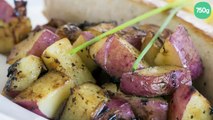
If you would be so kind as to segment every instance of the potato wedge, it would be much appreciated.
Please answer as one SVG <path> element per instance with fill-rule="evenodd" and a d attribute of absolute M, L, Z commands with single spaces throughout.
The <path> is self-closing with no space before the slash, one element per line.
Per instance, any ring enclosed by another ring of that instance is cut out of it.
<path fill-rule="evenodd" d="M 69 54 L 69 52 L 72 48 L 72 46 L 70 42 L 67 38 L 65 38 L 56 42 L 50 46 L 43 52 L 42 57 L 43 60 L 45 64 L 49 70 L 54 70 L 59 71 L 66 74 L 68 76 L 75 80 L 76 85 L 78 85 L 87 82 L 95 82 L 94 78 L 93 77 L 90 72 L 82 61 L 80 57 L 76 54 L 72 55 Z"/>
<path fill-rule="evenodd" d="M 88 120 L 92 118 L 94 113 L 98 107 L 105 105 L 104 104 L 108 99 L 105 95 L 101 88 L 94 84 L 90 83 L 86 83 L 72 89 L 71 91 L 71 95 L 67 103 L 63 113 L 60 119 L 61 120 Z"/>
<path fill-rule="evenodd" d="M 102 69 L 103 69 L 110 75 L 117 78 L 120 78 L 122 74 L 126 72 L 130 72 L 132 70 L 132 66 L 134 62 L 137 58 L 139 54 L 139 51 L 131 45 L 128 42 L 117 35 L 114 35 L 107 37 L 96 43 L 90 47 L 90 54 L 92 58 L 96 61 L 96 63 L 100 65 Z M 144 60 L 142 60 L 139 65 L 139 69 L 145 68 L 149 66 L 148 65 Z"/>
<path fill-rule="evenodd" d="M 176 90 L 171 101 L 170 100 L 169 116 L 169 120 L 187 120 L 191 119 L 196 120 L 212 120 L 213 118 L 213 116 L 211 112 L 211 107 L 209 101 L 198 92 L 194 87 L 190 86 L 182 85 Z"/>
<path fill-rule="evenodd" d="M 33 112 L 44 117 L 52 119 L 56 116 L 56 112 L 57 112 L 61 104 L 69 97 L 70 93 L 70 88 L 75 86 L 74 81 L 64 74 L 59 72 L 51 71 L 49 72 L 40 78 L 33 84 L 14 98 L 14 102 Z"/>
<path fill-rule="evenodd" d="M 40 57 L 43 51 L 49 46 L 59 39 L 59 37 L 57 35 L 50 31 L 46 29 L 34 34 L 33 33 L 25 40 L 16 45 L 15 46 L 12 50 L 9 56 L 8 55 L 7 63 L 12 64 L 16 61 L 26 56 L 31 54 L 36 56 Z"/>
<path fill-rule="evenodd" d="M 82 50 L 77 53 L 81 58 L 83 62 L 84 62 L 86 66 L 91 72 L 95 70 L 97 67 L 97 65 L 94 61 L 89 54 L 89 49 L 87 46 L 87 48 Z M 89 32 L 82 32 L 81 34 L 73 44 L 73 48 L 74 48 L 84 43 L 88 40 L 94 37 L 94 35 Z"/>
<path fill-rule="evenodd" d="M 104 107 L 95 117 L 94 120 L 134 120 L 135 118 L 135 116 L 132 110 L 130 105 L 126 100 L 122 99 L 112 98 L 114 99 L 109 100 Z"/>
<path fill-rule="evenodd" d="M 189 71 L 186 69 L 178 67 L 170 66 L 161 66 L 159 67 L 153 67 L 140 70 L 133 72 L 124 73 L 121 78 L 120 88 L 124 93 L 134 95 L 148 97 L 152 97 L 164 95 L 169 95 L 177 88 L 182 84 L 190 85 L 192 84 L 191 79 L 190 71 Z"/>
<path fill-rule="evenodd" d="M 191 38 L 190 37 L 187 31 L 183 26 L 179 25 L 175 32 L 172 34 L 170 38 L 166 40 L 163 46 L 154 61 L 156 64 L 157 65 L 173 65 L 182 67 L 186 68 L 190 70 L 191 74 L 193 80 L 199 77 L 203 71 L 203 67 L 200 56 L 195 48 Z"/>
<path fill-rule="evenodd" d="M 19 93 L 30 86 L 34 81 L 38 79 L 39 76 L 44 69 L 45 71 L 45 67 L 42 61 L 39 57 L 33 55 L 29 55 L 29 56 L 23 58 L 11 65 L 8 69 L 8 79 L 7 83 L 4 88 L 7 95 L 11 97 L 14 97 Z"/>

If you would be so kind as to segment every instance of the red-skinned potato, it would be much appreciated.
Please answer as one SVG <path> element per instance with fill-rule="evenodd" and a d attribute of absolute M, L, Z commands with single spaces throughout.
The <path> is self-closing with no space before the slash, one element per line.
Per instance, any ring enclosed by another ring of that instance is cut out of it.
<path fill-rule="evenodd" d="M 128 42 L 137 49 L 140 50 L 142 45 L 141 41 L 146 35 L 145 31 L 142 30 L 136 27 L 129 27 L 125 29 L 118 32 L 117 34 L 127 41 Z"/>
<path fill-rule="evenodd" d="M 196 120 L 212 120 L 213 118 L 213 117 L 210 104 L 208 100 L 201 95 L 195 88 L 191 86 L 181 85 L 174 93 L 172 98 L 170 102 L 169 113 L 169 120 L 191 120 L 189 119 Z"/>
<path fill-rule="evenodd" d="M 121 94 L 115 94 L 111 97 L 114 98 L 120 98 L 125 100 L 130 104 L 133 111 L 136 117 L 136 119 L 143 120 L 167 120 L 168 110 L 169 106 L 167 101 L 161 98 L 145 98 L 133 96 L 129 96 Z"/>
<path fill-rule="evenodd" d="M 107 37 L 96 43 L 90 47 L 90 53 L 91 57 L 95 60 L 97 64 L 101 66 L 102 70 L 103 69 L 110 75 L 117 78 L 120 78 L 122 74 L 126 72 L 130 72 L 132 69 L 133 64 L 139 55 L 139 51 L 131 45 L 128 42 L 117 35 L 112 35 L 108 37 Z M 139 65 L 139 69 L 145 68 L 149 66 L 148 65 L 145 61 L 142 60 Z"/>
<path fill-rule="evenodd" d="M 95 80 L 90 72 L 85 65 L 81 59 L 77 54 L 71 55 L 69 53 L 70 50 L 73 49 L 73 48 L 70 42 L 67 38 L 65 38 L 58 41 L 51 45 L 44 51 L 42 55 L 42 59 L 48 70 L 54 70 L 59 71 L 74 79 L 77 86 L 78 85 L 79 85 L 86 82 L 91 82 L 95 83 Z"/>
<path fill-rule="evenodd" d="M 44 50 L 49 46 L 59 39 L 59 37 L 57 35 L 50 31 L 46 29 L 36 33 L 32 33 L 27 39 L 14 46 L 14 47 L 11 52 L 9 56 L 8 55 L 7 63 L 12 64 L 16 61 L 28 55 L 34 55 L 40 57 Z"/>
<path fill-rule="evenodd" d="M 186 69 L 178 67 L 172 66 L 158 66 L 160 67 L 155 67 L 147 68 L 133 72 L 124 73 L 121 78 L 120 88 L 123 93 L 134 95 L 148 97 L 152 97 L 164 95 L 169 95 L 177 88 L 182 84 L 190 85 L 192 84 L 191 80 L 190 71 L 189 71 Z"/>
<path fill-rule="evenodd" d="M 77 25 L 73 24 L 66 24 L 60 27 L 56 30 L 56 34 L 60 36 L 59 37 L 62 39 L 63 38 L 68 38 L 72 44 L 73 43 L 74 43 L 81 33 L 82 31 Z"/>
<path fill-rule="evenodd" d="M 163 46 L 160 51 L 157 55 L 154 61 L 156 65 L 173 65 L 183 67 L 189 69 L 191 73 L 192 79 L 195 79 L 199 77 L 203 71 L 203 67 L 201 59 L 198 53 L 193 44 L 192 40 L 189 35 L 186 29 L 181 25 L 179 25 L 175 32 L 171 35 L 169 39 L 166 40 Z"/>
<path fill-rule="evenodd" d="M 67 76 L 59 72 L 51 71 L 49 72 L 40 78 L 34 83 L 29 87 L 13 99 L 14 102 L 35 113 L 44 117 L 52 119 L 56 117 L 56 114 L 60 107 L 67 98 L 69 97 L 70 93 L 70 88 L 75 86 L 73 79 L 71 79 Z"/>
<path fill-rule="evenodd" d="M 14 97 L 19 93 L 28 87 L 34 82 L 37 80 L 40 75 L 45 69 L 44 65 L 42 61 L 39 57 L 31 55 L 29 55 L 19 60 L 13 64 L 8 68 L 8 76 L 7 74 L 8 80 L 6 84 L 4 89 L 7 96 Z"/>
<path fill-rule="evenodd" d="M 98 113 L 94 118 L 94 120 L 113 120 L 111 119 L 116 120 L 130 120 L 135 119 L 135 115 L 134 114 L 129 103 L 125 100 L 120 98 L 113 98 L 106 103 L 106 104 Z"/>

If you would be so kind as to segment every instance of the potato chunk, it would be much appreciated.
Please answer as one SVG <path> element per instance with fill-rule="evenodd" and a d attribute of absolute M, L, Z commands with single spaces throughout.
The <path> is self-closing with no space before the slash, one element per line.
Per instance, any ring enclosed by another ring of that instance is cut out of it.
<path fill-rule="evenodd" d="M 170 38 L 166 40 L 163 46 L 154 61 L 158 65 L 173 65 L 183 67 L 189 69 L 191 73 L 192 79 L 195 79 L 200 76 L 203 71 L 203 67 L 200 56 L 199 55 L 193 44 L 192 40 L 189 35 L 187 31 L 184 27 L 180 25 L 176 30 L 171 36 Z"/>
<path fill-rule="evenodd" d="M 96 109 L 104 105 L 104 103 L 108 100 L 101 88 L 91 83 L 86 83 L 84 84 L 79 86 L 72 89 L 71 91 L 71 95 L 67 103 L 63 113 L 60 120 L 88 120 L 92 118 L 93 117 L 93 113 L 95 113 Z"/>
<path fill-rule="evenodd" d="M 133 96 L 129 96 L 121 94 L 113 94 L 115 95 L 111 97 L 114 98 L 120 98 L 125 100 L 130 104 L 132 109 L 135 114 L 137 120 L 167 120 L 168 116 L 167 118 L 168 113 L 169 105 L 167 101 L 161 98 L 146 98 Z"/>
<path fill-rule="evenodd" d="M 97 65 L 94 61 L 89 54 L 89 49 L 88 47 L 82 50 L 77 53 L 81 58 L 83 62 L 84 62 L 86 66 L 91 72 L 95 70 L 97 67 Z M 78 38 L 73 44 L 73 46 L 74 48 L 86 42 L 87 42 L 87 40 L 91 39 L 95 36 L 89 32 L 82 32 L 80 36 Z"/>
<path fill-rule="evenodd" d="M 55 117 L 58 110 L 61 104 L 69 97 L 70 93 L 70 88 L 75 86 L 74 81 L 67 76 L 62 73 L 53 71 L 50 71 L 39 79 L 33 84 L 14 98 L 14 102 L 35 113 L 44 117 L 52 119 Z"/>
<path fill-rule="evenodd" d="M 28 56 L 23 58 L 11 65 L 8 70 L 8 74 L 7 76 L 9 77 L 7 83 L 5 87 L 5 90 L 6 94 L 12 97 L 16 96 L 17 94 L 25 89 L 31 85 L 34 81 L 38 79 L 39 76 L 44 69 L 44 65 L 41 59 L 38 57 L 31 55 Z"/>
<path fill-rule="evenodd" d="M 124 73 L 121 78 L 120 89 L 125 93 L 133 95 L 148 97 L 152 97 L 164 95 L 169 95 L 177 88 L 182 84 L 190 85 L 192 84 L 191 80 L 190 71 L 187 70 L 179 67 L 167 66 L 162 66 L 158 67 L 153 67 L 140 70 L 133 72 Z"/>
<path fill-rule="evenodd" d="M 132 69 L 133 64 L 139 55 L 139 51 L 127 42 L 127 41 L 116 35 L 112 35 L 112 36 L 107 37 L 96 43 L 90 47 L 90 54 L 92 58 L 96 61 L 96 63 L 100 65 L 102 69 L 103 69 L 110 75 L 117 78 L 120 78 L 122 74 L 126 72 L 130 72 Z M 142 60 L 139 65 L 139 69 L 145 68 L 149 66 L 148 65 L 144 60 Z"/>
<path fill-rule="evenodd" d="M 95 116 L 94 120 L 112 120 L 110 119 L 119 120 L 130 120 L 135 119 L 135 116 L 132 110 L 130 105 L 126 100 L 118 98 L 112 98 L 112 99 L 108 101 L 102 110 L 103 111 L 97 112 L 99 113 Z"/>
<path fill-rule="evenodd" d="M 211 107 L 209 101 L 199 93 L 196 89 L 191 86 L 181 85 L 175 92 L 169 106 L 170 106 L 169 111 L 169 120 L 190 120 L 188 119 L 197 120 L 212 120 L 213 118 L 213 117 L 211 114 Z"/>
<path fill-rule="evenodd" d="M 90 72 L 82 61 L 80 57 L 76 54 L 72 55 L 69 54 L 69 52 L 72 48 L 72 46 L 70 42 L 67 38 L 65 38 L 56 42 L 50 46 L 43 52 L 42 57 L 43 60 L 45 64 L 49 70 L 54 70 L 59 71 L 66 74 L 68 76 L 75 80 L 76 85 L 78 85 L 87 82 L 95 82 L 94 78 L 93 77 Z"/>

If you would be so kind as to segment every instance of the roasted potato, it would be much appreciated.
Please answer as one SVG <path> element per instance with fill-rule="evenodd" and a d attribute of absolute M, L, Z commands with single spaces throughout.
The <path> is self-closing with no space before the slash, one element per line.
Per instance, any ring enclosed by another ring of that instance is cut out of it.
<path fill-rule="evenodd" d="M 146 36 L 146 32 L 145 31 L 140 29 L 137 27 L 127 27 L 129 28 L 125 28 L 125 29 L 118 32 L 117 34 L 132 45 L 133 46 L 139 50 L 141 49 L 142 44 L 141 40 Z"/>
<path fill-rule="evenodd" d="M 109 100 L 106 104 L 107 105 L 103 107 L 98 113 L 95 117 L 94 120 L 134 120 L 135 118 L 135 116 L 132 110 L 130 105 L 126 100 L 122 99 L 113 99 Z"/>
<path fill-rule="evenodd" d="M 87 120 L 92 119 L 94 115 L 93 115 L 98 108 L 104 105 L 104 104 L 108 99 L 102 89 L 96 85 L 91 83 L 86 83 L 71 89 L 71 96 L 70 96 L 60 120 Z"/>
<path fill-rule="evenodd" d="M 17 11 L 18 4 L 17 6 L 15 5 L 16 8 L 14 10 L 5 0 L 1 0 L 0 3 L 0 53 L 6 54 L 7 55 L 10 51 L 14 45 L 23 40 L 27 37 L 28 33 L 31 31 L 31 24 L 30 19 L 24 16 L 20 17 L 19 15 L 20 15 L 18 10 L 20 10 L 19 8 Z M 15 3 L 21 2 L 19 1 L 15 1 Z"/>
<path fill-rule="evenodd" d="M 110 75 L 117 78 L 120 78 L 122 74 L 126 72 L 130 72 L 132 70 L 132 66 L 139 54 L 139 51 L 127 42 L 127 41 L 116 35 L 112 35 L 108 37 L 103 39 L 100 41 L 94 44 L 90 47 L 90 53 L 91 57 L 95 60 L 97 64 L 101 66 L 102 70 L 103 69 Z M 149 66 L 148 65 L 144 60 L 142 60 L 139 65 L 139 69 L 145 68 Z"/>
<path fill-rule="evenodd" d="M 161 98 L 145 98 L 133 96 L 129 96 L 122 94 L 115 94 L 110 98 L 118 98 L 126 100 L 131 106 L 132 109 L 135 115 L 137 120 L 167 120 L 168 108 L 169 106 L 167 101 Z"/>
<path fill-rule="evenodd" d="M 19 59 L 31 54 L 36 56 L 40 57 L 44 50 L 49 46 L 59 39 L 59 37 L 57 35 L 50 31 L 46 29 L 37 33 L 33 33 L 25 40 L 16 45 L 15 46 L 12 50 L 9 56 L 8 55 L 7 63 L 12 64 Z"/>
<path fill-rule="evenodd" d="M 38 57 L 31 55 L 29 55 L 19 60 L 13 64 L 8 68 L 8 76 L 7 74 L 8 79 L 7 83 L 4 88 L 7 95 L 13 97 L 14 97 L 19 93 L 31 85 L 34 81 L 38 79 L 39 76 L 45 69 L 44 65 L 41 59 Z"/>
<path fill-rule="evenodd" d="M 112 29 L 117 26 L 117 23 L 115 21 L 103 22 L 94 23 L 90 23 L 86 21 L 84 23 L 80 24 L 79 23 L 79 27 L 85 31 L 89 31 L 93 33 L 97 33 L 98 32 L 100 34 L 108 31 Z"/>
<path fill-rule="evenodd" d="M 169 115 L 169 120 L 187 120 L 191 119 L 196 120 L 212 120 L 213 118 L 213 117 L 210 104 L 208 100 L 199 93 L 194 87 L 190 86 L 182 85 L 177 89 L 173 95 L 171 102 L 170 100 Z"/>
<path fill-rule="evenodd" d="M 124 93 L 134 95 L 148 97 L 152 97 L 164 95 L 169 95 L 177 88 L 182 84 L 190 85 L 192 84 L 191 79 L 190 71 L 189 71 L 186 69 L 178 67 L 168 66 L 161 66 L 159 67 L 152 67 L 140 70 L 133 72 L 124 73 L 121 78 L 120 88 Z"/>
<path fill-rule="evenodd" d="M 0 53 L 7 54 L 8 54 L 13 47 L 13 46 L 26 38 L 31 29 L 31 24 L 29 19 L 25 17 L 19 19 L 14 17 L 13 19 L 12 17 L 9 23 L 4 23 L 4 22 L 0 20 Z"/>
<path fill-rule="evenodd" d="M 9 24 L 9 28 L 11 32 L 13 35 L 14 39 L 14 43 L 16 44 L 20 42 L 26 38 L 31 31 L 32 28 L 30 19 L 26 17 L 23 17 L 19 18 L 16 17 L 12 18 L 8 24 Z"/>
<path fill-rule="evenodd" d="M 203 67 L 201 59 L 196 49 L 195 48 L 191 38 L 190 37 L 186 29 L 181 25 L 179 25 L 175 32 L 170 36 L 170 38 L 166 40 L 163 46 L 160 51 L 157 55 L 154 61 L 156 65 L 173 65 L 183 67 L 189 69 L 191 73 L 192 79 L 195 79 L 199 77 L 203 71 Z"/>
<path fill-rule="evenodd" d="M 14 44 L 14 39 L 12 34 L 7 23 L 6 23 L 1 20 L 0 21 L 0 53 L 7 54 L 5 53 L 9 53 L 9 51 L 13 48 Z"/>
<path fill-rule="evenodd" d="M 77 85 L 87 82 L 95 82 L 94 78 L 93 77 L 90 72 L 82 61 L 80 57 L 76 54 L 72 55 L 69 54 L 69 52 L 72 48 L 72 46 L 70 42 L 67 38 L 65 38 L 56 42 L 50 46 L 43 52 L 42 57 L 43 60 L 45 64 L 49 70 L 55 70 L 64 73 L 73 79 L 74 79 Z"/>
<path fill-rule="evenodd" d="M 97 65 L 94 61 L 89 54 L 89 49 L 88 47 L 82 50 L 77 53 L 81 58 L 83 62 L 84 62 L 86 66 L 91 72 L 95 70 L 97 67 Z M 84 43 L 88 40 L 92 38 L 93 37 L 95 36 L 89 32 L 82 32 L 81 34 L 73 44 L 73 46 L 74 48 Z"/>
<path fill-rule="evenodd" d="M 80 35 L 82 31 L 77 25 L 73 24 L 66 24 L 60 27 L 56 30 L 56 34 L 58 34 L 60 38 L 65 38 L 65 37 L 69 39 L 71 43 L 74 43 L 76 40 Z"/>
<path fill-rule="evenodd" d="M 34 83 L 29 87 L 26 89 L 13 99 L 14 102 L 35 113 L 44 117 L 52 119 L 56 116 L 56 113 L 62 103 L 69 97 L 70 93 L 70 88 L 75 86 L 74 80 L 62 73 L 53 71 L 51 71 L 49 72 L 40 78 Z"/>
<path fill-rule="evenodd" d="M 108 91 L 114 93 L 116 93 L 120 92 L 120 91 L 116 84 L 108 82 L 109 83 L 106 83 L 101 86 L 103 90 Z"/>

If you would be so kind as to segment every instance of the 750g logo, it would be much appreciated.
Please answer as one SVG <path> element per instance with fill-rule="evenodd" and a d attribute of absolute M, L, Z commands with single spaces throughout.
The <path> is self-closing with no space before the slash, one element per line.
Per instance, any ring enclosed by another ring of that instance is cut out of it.
<path fill-rule="evenodd" d="M 208 18 L 211 14 L 211 7 L 209 3 L 207 2 L 200 2 L 196 3 L 196 5 L 194 7 L 194 14 L 197 18 L 204 19 Z"/>

